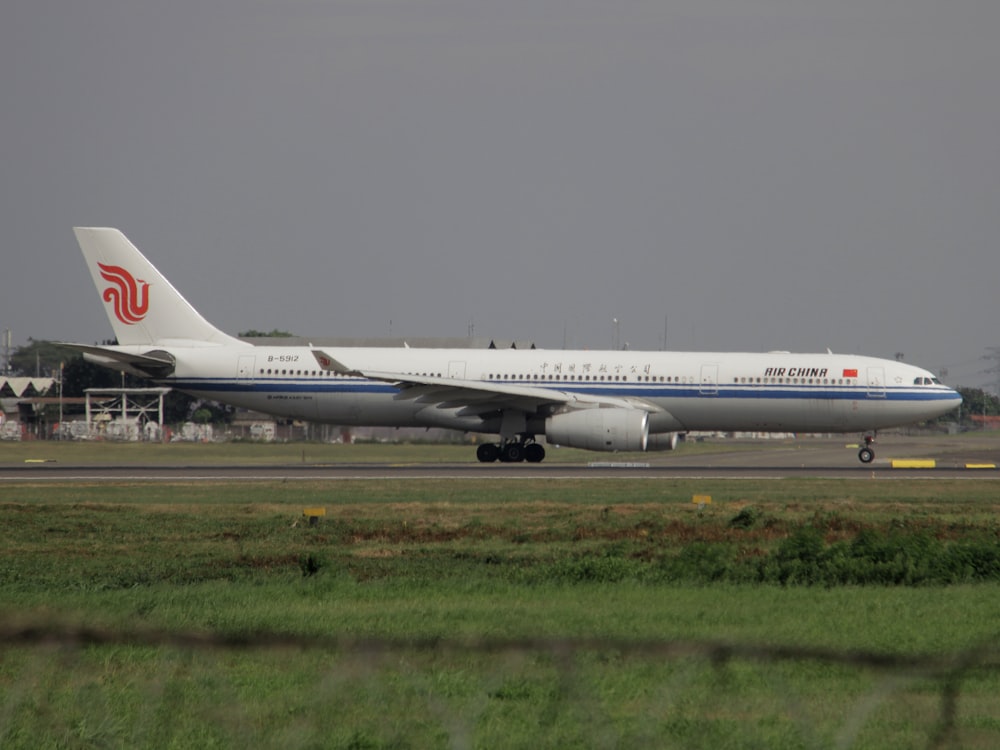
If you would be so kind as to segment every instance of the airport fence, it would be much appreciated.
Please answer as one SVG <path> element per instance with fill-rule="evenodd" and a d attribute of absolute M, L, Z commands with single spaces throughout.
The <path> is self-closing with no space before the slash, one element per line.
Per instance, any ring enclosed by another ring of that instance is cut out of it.
<path fill-rule="evenodd" d="M 137 629 L 129 632 L 22 622 L 0 627 L 0 747 L 180 746 L 190 742 L 215 746 L 384 748 L 563 747 L 984 747 L 1000 747 L 1000 641 L 949 655 L 912 655 L 780 645 L 674 640 L 637 640 L 617 638 L 400 638 L 288 635 L 274 632 L 235 634 Z"/>

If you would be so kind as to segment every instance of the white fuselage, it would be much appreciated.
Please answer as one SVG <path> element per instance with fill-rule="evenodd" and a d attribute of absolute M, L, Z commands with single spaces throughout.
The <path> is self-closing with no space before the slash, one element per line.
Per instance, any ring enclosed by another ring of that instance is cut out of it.
<path fill-rule="evenodd" d="M 900 362 L 859 356 L 826 354 L 530 350 L 502 350 L 256 346 L 228 335 L 204 319 L 118 229 L 104 227 L 76 227 L 75 234 L 120 346 L 71 345 L 94 362 L 137 375 L 190 394 L 288 418 L 345 425 L 440 427 L 499 435 L 500 441 L 477 446 L 478 461 L 540 462 L 546 453 L 536 438 L 567 446 L 599 451 L 672 449 L 680 432 L 710 430 L 732 431 L 865 432 L 932 419 L 960 405 L 961 397 L 926 371 Z M 867 464 L 874 458 L 868 434 L 858 459 Z"/>
<path fill-rule="evenodd" d="M 941 415 L 960 404 L 960 396 L 927 371 L 901 362 L 854 355 L 824 354 L 606 351 L 343 348 L 327 350 L 354 371 L 396 373 L 413 376 L 543 388 L 566 393 L 641 400 L 661 409 L 650 413 L 649 433 L 713 430 L 734 431 L 847 432 L 874 430 L 916 422 Z M 346 425 L 389 426 L 430 426 L 498 433 L 499 423 L 479 415 L 470 417 L 461 404 L 439 399 L 410 398 L 394 383 L 319 369 L 310 347 L 214 346 L 174 348 L 161 346 L 177 360 L 173 374 L 156 382 L 198 396 L 284 417 Z M 109 347 L 133 353 L 144 353 L 151 347 Z"/>

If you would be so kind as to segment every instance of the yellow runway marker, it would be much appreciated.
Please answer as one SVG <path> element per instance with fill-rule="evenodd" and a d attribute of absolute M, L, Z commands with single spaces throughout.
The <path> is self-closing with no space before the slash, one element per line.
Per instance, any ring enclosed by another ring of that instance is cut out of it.
<path fill-rule="evenodd" d="M 932 459 L 893 459 L 891 463 L 892 468 L 911 469 L 932 469 L 936 467 L 936 461 Z"/>

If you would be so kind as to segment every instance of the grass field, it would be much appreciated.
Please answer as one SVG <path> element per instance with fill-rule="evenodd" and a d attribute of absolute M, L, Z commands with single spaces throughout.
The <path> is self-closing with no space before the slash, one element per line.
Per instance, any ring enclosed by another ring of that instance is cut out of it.
<path fill-rule="evenodd" d="M 998 482 L 975 477 L 967 479 L 819 480 L 411 480 L 179 483 L 9 484 L 0 488 L 0 627 L 0 747 L 329 747 L 333 748 L 508 747 L 996 747 L 1000 741 Z M 305 507 L 323 507 L 327 514 L 314 526 L 302 517 Z M 713 504 L 700 509 L 690 501 L 694 494 L 712 494 Z"/>
<path fill-rule="evenodd" d="M 372 462 L 399 463 L 429 463 L 471 462 L 475 460 L 474 443 L 453 444 L 406 442 L 388 444 L 363 442 L 346 445 L 315 442 L 261 442 L 165 443 L 82 441 L 24 441 L 20 442 L 0 442 L 0 464 L 18 465 L 30 460 L 47 460 L 72 465 L 254 465 L 366 463 Z M 760 443 L 734 441 L 702 442 L 681 443 L 677 454 L 694 455 L 722 452 L 760 450 Z M 578 463 L 606 459 L 609 455 L 574 449 L 549 447 L 545 463 Z M 662 454 L 616 454 L 614 460 L 648 460 Z M 783 441 L 774 441 L 775 448 Z"/>
<path fill-rule="evenodd" d="M 157 443 L 135 443 L 27 441 L 0 444 L 0 463 L 20 464 L 27 460 L 52 460 L 69 465 L 240 465 L 327 464 L 366 462 L 406 463 L 410 462 L 437 463 L 474 460 L 474 447 L 470 444 L 403 443 L 396 444 L 358 443 L 348 445 L 313 442 L 283 443 L 279 442 Z M 595 454 L 570 449 L 552 450 L 546 460 L 550 462 L 569 461 L 584 462 Z"/>
<path fill-rule="evenodd" d="M 348 445 L 317 442 L 283 442 L 142 443 L 91 441 L 24 441 L 20 442 L 0 442 L 0 465 L 22 465 L 27 461 L 52 461 L 65 465 L 146 465 L 267 465 L 373 463 L 406 464 L 466 463 L 476 461 L 473 442 L 451 444 L 410 442 L 388 443 L 361 442 Z M 857 448 L 847 446 L 858 441 L 856 436 L 821 438 L 805 436 L 799 439 L 746 440 L 716 439 L 682 441 L 674 452 L 604 454 L 568 448 L 548 447 L 545 464 L 584 464 L 594 461 L 638 461 L 659 464 L 717 454 L 747 454 L 748 465 L 753 465 L 754 455 L 774 451 L 783 452 L 786 460 L 798 455 L 810 456 L 819 449 L 843 452 L 843 465 L 855 465 Z M 1000 454 L 1000 431 L 980 432 L 910 438 L 903 434 L 881 435 L 877 447 L 879 457 L 936 458 L 944 462 L 995 462 Z"/>

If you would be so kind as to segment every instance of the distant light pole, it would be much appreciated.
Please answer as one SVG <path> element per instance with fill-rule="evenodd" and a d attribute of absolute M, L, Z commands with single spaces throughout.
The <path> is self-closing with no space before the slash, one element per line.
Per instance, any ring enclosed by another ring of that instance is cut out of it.
<path fill-rule="evenodd" d="M 618 318 L 614 316 L 613 321 L 613 332 L 612 349 L 617 351 L 618 347 L 620 330 L 620 322 Z"/>
<path fill-rule="evenodd" d="M 63 422 L 63 386 L 64 366 L 64 362 L 60 360 L 59 369 L 59 379 L 58 383 L 59 387 L 59 422 L 57 430 L 57 440 L 62 440 Z"/>
<path fill-rule="evenodd" d="M 10 357 L 12 331 L 9 328 L 4 330 L 3 335 L 4 361 L 4 369 L 3 374 L 8 376 L 11 374 Z"/>

